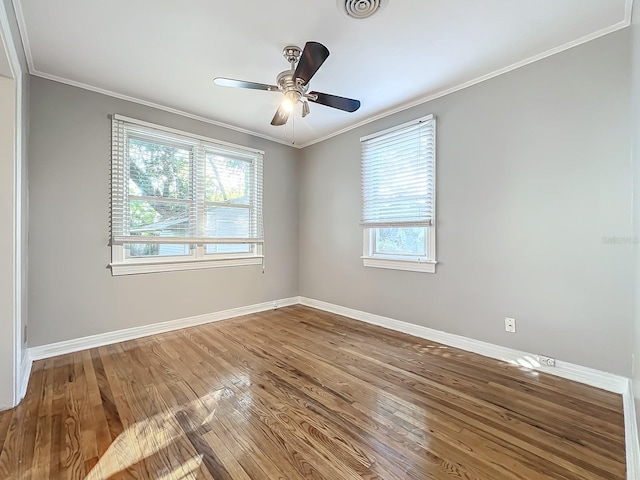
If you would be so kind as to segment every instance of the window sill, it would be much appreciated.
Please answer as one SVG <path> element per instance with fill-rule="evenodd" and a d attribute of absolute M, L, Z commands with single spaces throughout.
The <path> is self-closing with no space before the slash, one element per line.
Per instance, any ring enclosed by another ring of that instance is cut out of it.
<path fill-rule="evenodd" d="M 159 261 L 149 262 L 111 263 L 110 266 L 113 276 L 153 273 L 192 270 L 226 267 L 244 266 L 251 265 L 261 265 L 263 261 L 263 256 L 252 256 L 254 257 L 220 259 L 216 260 L 189 260 L 158 262 Z"/>
<path fill-rule="evenodd" d="M 362 257 L 364 266 L 369 267 L 408 271 L 412 271 L 426 273 L 435 273 L 437 261 L 424 261 L 391 259 L 371 257 Z"/>

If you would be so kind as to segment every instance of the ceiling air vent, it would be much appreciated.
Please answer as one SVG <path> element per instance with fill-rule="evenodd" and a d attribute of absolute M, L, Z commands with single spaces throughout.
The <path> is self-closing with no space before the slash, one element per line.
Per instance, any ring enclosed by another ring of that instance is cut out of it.
<path fill-rule="evenodd" d="M 355 19 L 364 19 L 373 15 L 386 6 L 388 0 L 337 0 L 339 9 L 350 18 Z"/>

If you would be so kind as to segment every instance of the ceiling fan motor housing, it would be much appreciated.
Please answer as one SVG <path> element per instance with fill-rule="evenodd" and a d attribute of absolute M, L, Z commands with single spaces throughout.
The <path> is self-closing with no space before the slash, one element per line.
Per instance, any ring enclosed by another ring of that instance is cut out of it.
<path fill-rule="evenodd" d="M 287 61 L 291 64 L 297 63 L 302 53 L 302 51 L 300 47 L 293 45 L 289 45 L 283 48 L 283 55 Z"/>
<path fill-rule="evenodd" d="M 277 78 L 277 84 L 281 90 L 285 95 L 293 104 L 297 103 L 306 92 L 309 86 L 303 85 L 293 79 L 293 70 L 287 70 L 280 73 Z"/>

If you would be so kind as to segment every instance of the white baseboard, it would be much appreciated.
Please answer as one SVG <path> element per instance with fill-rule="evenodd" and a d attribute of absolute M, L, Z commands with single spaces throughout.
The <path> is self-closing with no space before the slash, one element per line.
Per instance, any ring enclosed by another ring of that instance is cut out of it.
<path fill-rule="evenodd" d="M 626 459 L 627 471 L 627 480 L 634 480 L 640 478 L 640 441 L 638 433 L 638 428 L 633 390 L 632 385 L 632 381 L 628 380 L 626 389 L 623 393 L 624 422 L 625 430 Z"/>
<path fill-rule="evenodd" d="M 20 372 L 20 380 L 19 398 L 17 399 L 17 403 L 20 403 L 26 394 L 32 366 L 32 360 L 30 356 L 29 349 L 25 348 L 24 351 Z"/>
<path fill-rule="evenodd" d="M 298 296 L 282 299 L 200 315 L 159 323 L 115 331 L 29 348 L 28 353 L 30 361 L 38 360 L 120 342 L 204 324 L 269 310 L 276 308 L 293 305 L 299 303 Z"/>
<path fill-rule="evenodd" d="M 32 363 L 28 356 L 28 351 L 25 347 L 23 357 L 22 357 L 17 379 L 18 385 L 13 400 L 14 404 L 8 404 L 0 403 L 0 412 L 11 409 L 20 404 L 25 395 L 31 370 Z"/>
<path fill-rule="evenodd" d="M 540 364 L 537 355 L 465 337 L 444 332 L 425 327 L 333 304 L 300 296 L 301 304 L 358 320 L 433 341 L 456 348 L 526 367 L 586 384 L 622 395 L 628 387 L 628 379 L 625 377 L 562 361 L 556 361 L 556 367 L 548 367 Z"/>
<path fill-rule="evenodd" d="M 29 348 L 24 359 L 21 372 L 21 391 L 25 392 L 32 361 L 134 339 L 175 330 L 269 310 L 274 308 L 274 303 L 279 307 L 301 304 L 415 336 L 492 358 L 523 366 L 621 394 L 627 391 L 629 378 L 562 361 L 556 361 L 556 367 L 546 367 L 538 362 L 537 355 L 432 329 L 425 327 L 305 297 L 292 297 L 282 299 L 159 323 L 115 331 Z"/>
<path fill-rule="evenodd" d="M 623 395 L 627 473 L 627 480 L 640 480 L 640 444 L 636 419 L 635 404 L 630 379 L 621 376 L 566 362 L 556 361 L 556 367 L 547 367 L 540 364 L 536 355 L 440 331 L 417 325 L 333 304 L 300 296 L 300 304 L 351 318 L 371 324 L 387 328 L 492 358 L 523 366 Z"/>
<path fill-rule="evenodd" d="M 640 478 L 640 452 L 634 399 L 629 378 L 566 362 L 556 361 L 556 367 L 547 367 L 540 364 L 536 355 L 401 321 L 305 297 L 292 297 L 275 301 L 276 308 L 300 304 L 394 330 L 492 358 L 523 366 L 616 393 L 622 394 L 624 407 L 627 478 L 633 480 Z M 23 360 L 21 371 L 21 399 L 25 394 L 33 361 L 175 330 L 269 310 L 274 308 L 274 301 L 258 304 L 144 326 L 137 327 L 29 348 Z"/>

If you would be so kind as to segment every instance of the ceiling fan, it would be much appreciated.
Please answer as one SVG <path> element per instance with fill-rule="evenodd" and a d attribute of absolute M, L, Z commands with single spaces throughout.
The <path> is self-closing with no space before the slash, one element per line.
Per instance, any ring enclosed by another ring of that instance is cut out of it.
<path fill-rule="evenodd" d="M 286 124 L 296 104 L 302 102 L 302 116 L 305 117 L 310 113 L 308 101 L 348 112 L 355 112 L 361 106 L 360 101 L 352 99 L 314 91 L 308 92 L 309 82 L 329 55 L 329 51 L 322 43 L 310 41 L 306 43 L 303 51 L 298 46 L 286 46 L 283 50 L 283 55 L 291 66 L 290 70 L 283 71 L 277 77 L 277 86 L 220 77 L 214 79 L 215 84 L 221 86 L 254 89 L 284 93 L 284 98 L 270 123 L 275 126 L 280 126 Z"/>

